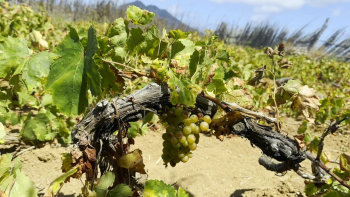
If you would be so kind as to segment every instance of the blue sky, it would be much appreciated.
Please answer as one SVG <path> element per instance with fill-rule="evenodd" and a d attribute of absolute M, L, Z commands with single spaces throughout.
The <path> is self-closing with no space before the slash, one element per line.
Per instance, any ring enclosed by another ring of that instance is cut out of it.
<path fill-rule="evenodd" d="M 215 29 L 222 20 L 230 25 L 236 25 L 243 26 L 248 22 L 259 24 L 266 22 L 276 24 L 280 27 L 286 27 L 291 31 L 296 30 L 307 24 L 309 24 L 305 30 L 306 34 L 322 26 L 326 18 L 330 18 L 327 29 L 324 34 L 324 36 L 330 35 L 335 31 L 341 28 L 346 28 L 347 32 L 344 36 L 349 36 L 350 28 L 348 28 L 350 21 L 350 0 L 140 0 L 146 5 L 155 5 L 160 8 L 168 11 L 176 17 L 181 19 L 187 24 L 191 26 L 202 30 L 207 29 Z M 125 2 L 131 2 L 134 0 L 129 0 Z"/>

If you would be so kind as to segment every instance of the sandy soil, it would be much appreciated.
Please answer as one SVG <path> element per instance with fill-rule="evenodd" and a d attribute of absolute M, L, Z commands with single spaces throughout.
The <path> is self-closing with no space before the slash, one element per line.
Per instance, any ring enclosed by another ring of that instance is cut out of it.
<path fill-rule="evenodd" d="M 303 196 L 304 186 L 304 180 L 293 172 L 289 172 L 283 176 L 276 176 L 274 172 L 267 171 L 266 169 L 258 164 L 258 159 L 261 155 L 261 151 L 257 148 L 253 148 L 247 140 L 239 137 L 228 138 L 221 142 L 214 137 L 210 137 L 202 135 L 196 151 L 194 151 L 194 156 L 186 163 L 181 163 L 174 168 L 170 167 L 166 168 L 160 163 L 155 165 L 161 154 L 162 150 L 162 145 L 161 131 L 152 131 L 144 136 L 136 138 L 136 142 L 133 148 L 140 148 L 143 152 L 144 162 L 150 179 L 160 179 L 167 183 L 172 184 L 176 187 L 182 187 L 192 196 L 207 197 L 228 196 Z M 60 154 L 64 152 L 69 152 L 69 148 L 58 147 L 51 147 L 51 145 L 46 145 L 45 147 L 27 152 L 20 156 L 23 162 L 23 172 L 32 179 L 39 190 L 43 194 L 52 180 L 61 174 L 61 163 Z M 334 161 L 341 152 L 350 153 L 350 135 L 339 135 L 337 136 L 329 136 L 325 142 L 326 145 L 325 150 Z M 70 197 L 77 196 L 81 190 L 82 184 L 81 180 L 71 180 L 71 183 L 64 185 L 60 192 L 60 196 Z M 296 121 L 292 119 L 285 119 L 283 129 L 289 132 L 289 135 L 294 135 L 301 121 Z M 306 161 L 301 164 L 307 169 L 310 169 L 310 162 Z M 322 132 L 310 132 L 311 134 L 320 136 Z"/>

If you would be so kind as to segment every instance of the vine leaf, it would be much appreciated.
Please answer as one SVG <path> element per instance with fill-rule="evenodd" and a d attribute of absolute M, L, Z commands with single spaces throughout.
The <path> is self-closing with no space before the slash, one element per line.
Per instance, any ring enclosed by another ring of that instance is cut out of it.
<path fill-rule="evenodd" d="M 346 172 L 350 173 L 350 156 L 343 153 L 342 155 L 341 153 L 340 160 L 340 169 Z"/>
<path fill-rule="evenodd" d="M 160 180 L 147 180 L 145 186 L 145 190 L 143 195 L 146 197 L 162 196 L 175 197 L 188 197 L 189 195 L 181 188 L 179 188 L 177 192 L 171 185 L 167 184 Z"/>
<path fill-rule="evenodd" d="M 95 54 L 98 49 L 98 45 L 97 40 L 95 33 L 95 30 L 91 25 L 88 31 L 88 38 L 87 49 L 85 53 L 84 60 L 84 64 L 86 75 L 88 80 L 87 81 L 92 94 L 93 95 L 98 97 L 101 93 L 101 76 L 98 70 L 98 66 L 95 63 L 93 58 Z"/>
<path fill-rule="evenodd" d="M 126 11 L 127 17 L 130 20 L 135 24 L 140 25 L 146 25 L 151 22 L 152 22 L 153 18 L 155 14 L 146 10 L 144 10 L 136 6 L 129 6 Z"/>
<path fill-rule="evenodd" d="M 138 172 L 142 174 L 146 174 L 144 167 L 145 167 L 144 163 L 143 162 L 142 151 L 139 149 L 137 149 L 127 154 L 120 157 L 119 162 L 118 162 L 120 167 L 128 169 L 132 171 Z"/>
<path fill-rule="evenodd" d="M 198 93 L 197 88 L 191 88 L 190 83 L 187 79 L 183 79 L 181 80 L 175 76 L 175 75 L 171 70 L 168 74 L 170 78 L 169 77 L 168 83 L 169 87 L 173 90 L 171 93 L 170 99 L 173 104 L 177 104 L 178 103 L 183 104 L 187 106 L 192 106 L 195 104 Z"/>
<path fill-rule="evenodd" d="M 117 186 L 110 190 L 107 189 L 112 186 L 115 180 L 115 175 L 111 172 L 106 172 L 97 182 L 95 185 L 94 190 L 96 193 L 96 197 L 112 197 L 116 196 L 121 197 L 127 197 L 132 196 L 133 193 L 131 189 L 128 185 L 122 184 L 118 184 Z"/>
<path fill-rule="evenodd" d="M 47 139 L 47 135 L 51 134 L 51 130 L 49 126 L 50 122 L 50 118 L 49 118 L 47 113 L 39 113 L 38 115 L 33 118 L 29 115 L 21 131 L 21 133 L 23 140 L 31 141 L 38 140 L 42 141 L 49 140 L 53 140 L 51 139 Z"/>
<path fill-rule="evenodd" d="M 106 172 L 99 180 L 95 186 L 94 189 L 96 193 L 96 197 L 100 197 L 98 196 L 104 197 L 106 196 L 108 192 L 108 188 L 113 185 L 113 184 L 115 180 L 115 175 L 111 172 Z"/>
<path fill-rule="evenodd" d="M 34 55 L 26 62 L 22 71 L 22 78 L 24 79 L 28 89 L 28 91 L 34 91 L 32 90 L 36 87 L 42 86 L 41 85 L 44 79 L 49 75 L 51 65 L 58 56 L 57 54 L 51 53 L 45 51 Z"/>
<path fill-rule="evenodd" d="M 62 153 L 61 159 L 62 161 L 62 166 L 61 168 L 63 172 L 67 172 L 71 169 L 73 161 L 72 155 L 69 153 Z"/>
<path fill-rule="evenodd" d="M 44 196 L 47 197 L 52 197 L 56 196 L 60 189 L 63 185 L 67 179 L 68 179 L 78 171 L 78 168 L 81 166 L 76 166 L 67 172 L 58 177 L 53 181 L 51 183 L 49 187 Z"/>
<path fill-rule="evenodd" d="M 224 94 L 223 95 L 222 100 L 223 100 L 229 103 L 236 103 L 240 106 L 247 109 L 252 109 L 254 106 L 252 97 L 247 89 L 239 89 L 237 90 L 229 90 L 228 93 Z"/>
<path fill-rule="evenodd" d="M 195 47 L 193 42 L 189 40 L 185 39 L 180 39 L 174 43 L 173 44 L 171 50 L 171 59 L 177 59 L 174 57 L 178 56 L 185 55 L 189 56 L 186 58 L 189 59 L 191 54 L 195 51 Z"/>
<path fill-rule="evenodd" d="M 316 90 L 305 85 L 305 86 L 300 87 L 298 90 L 298 94 L 295 96 L 291 98 L 293 102 L 291 106 L 291 107 L 293 110 L 298 109 L 300 110 L 306 119 L 310 122 L 314 122 L 316 120 L 313 118 L 311 118 L 311 116 L 309 113 L 309 108 L 318 111 L 321 105 L 319 101 L 319 99 L 316 95 Z"/>
<path fill-rule="evenodd" d="M 113 26 L 109 29 L 108 34 L 109 40 L 113 47 L 111 54 L 111 56 L 112 60 L 116 62 L 123 63 L 125 58 L 126 53 L 124 48 L 127 42 L 127 40 L 129 32 L 128 25 L 128 21 L 126 21 L 122 18 L 119 18 L 114 21 Z"/>
<path fill-rule="evenodd" d="M 84 111 L 87 106 L 87 94 L 86 77 L 84 74 L 84 49 L 82 45 L 79 41 L 79 37 L 75 29 L 71 28 L 70 32 L 60 44 L 56 48 L 55 52 L 61 56 L 61 57 L 52 64 L 50 72 L 47 80 L 46 87 L 51 93 L 55 104 L 59 110 L 63 113 L 68 116 L 75 116 L 80 114 Z"/>
<path fill-rule="evenodd" d="M 36 197 L 38 192 L 34 185 L 34 182 L 32 181 L 26 176 L 21 172 L 22 167 L 22 163 L 19 158 L 17 158 L 12 162 L 11 163 L 12 158 L 12 154 L 2 154 L 0 160 L 0 190 L 2 191 L 9 196 L 21 196 Z"/>
<path fill-rule="evenodd" d="M 189 31 L 191 32 L 182 32 L 182 31 L 178 29 L 179 30 L 170 30 L 168 34 L 168 35 L 170 38 L 179 39 L 183 39 L 189 37 L 187 36 L 193 32 Z"/>
<path fill-rule="evenodd" d="M 152 60 L 156 59 L 158 54 L 162 54 L 165 49 L 166 49 L 167 43 L 160 39 L 158 33 L 158 29 L 154 25 L 148 29 L 143 41 L 140 45 L 140 51 L 138 51 L 142 54 L 145 54 L 151 58 Z"/>
<path fill-rule="evenodd" d="M 138 136 L 138 134 L 145 135 L 147 133 L 148 129 L 147 124 L 143 124 L 142 122 L 129 122 L 130 126 L 129 130 L 128 128 L 128 134 L 127 132 L 128 137 L 134 138 Z"/>
<path fill-rule="evenodd" d="M 214 69 L 215 74 L 212 79 L 210 77 L 209 79 L 209 83 L 207 86 L 207 90 L 208 92 L 212 92 L 212 95 L 218 95 L 228 91 L 226 90 L 228 90 L 225 83 L 223 79 L 225 74 L 224 70 L 222 66 L 219 66 L 215 71 Z M 216 65 L 215 63 L 214 65 Z"/>
<path fill-rule="evenodd" d="M 106 197 L 116 197 L 114 196 L 123 197 L 127 197 L 132 196 L 133 193 L 131 189 L 128 185 L 122 184 L 118 184 L 116 187 L 109 191 L 108 196 Z"/>
<path fill-rule="evenodd" d="M 216 59 L 226 62 L 229 62 L 230 61 L 228 52 L 226 50 L 223 50 L 219 51 L 219 52 L 216 57 Z"/>
<path fill-rule="evenodd" d="M 10 79 L 19 66 L 20 68 L 29 57 L 32 53 L 32 52 L 28 47 L 26 42 L 25 39 L 21 38 L 16 38 L 8 37 L 4 42 L 3 44 L 0 44 L 0 78 L 9 79 Z"/>

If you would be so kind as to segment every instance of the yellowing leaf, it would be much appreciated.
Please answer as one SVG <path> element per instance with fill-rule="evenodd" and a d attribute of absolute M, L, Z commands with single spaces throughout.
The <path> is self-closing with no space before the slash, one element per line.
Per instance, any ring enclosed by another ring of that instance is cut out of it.
<path fill-rule="evenodd" d="M 343 153 L 342 155 L 341 153 L 340 160 L 340 169 L 349 173 L 350 173 L 350 156 Z"/>
<path fill-rule="evenodd" d="M 293 102 L 291 106 L 291 107 L 293 110 L 298 109 L 300 110 L 306 119 L 310 122 L 314 122 L 314 120 L 310 114 L 309 111 L 311 109 L 317 111 L 318 111 L 321 105 L 319 101 L 319 99 L 316 95 L 316 90 L 312 89 L 314 88 L 310 88 L 306 85 L 298 88 L 298 93 L 291 98 L 291 99 Z"/>
<path fill-rule="evenodd" d="M 142 151 L 138 149 L 135 150 L 127 154 L 120 157 L 119 162 L 118 161 L 120 167 L 129 169 L 129 170 L 141 173 L 142 174 L 146 174 L 145 170 L 144 169 L 145 166 L 143 162 Z"/>

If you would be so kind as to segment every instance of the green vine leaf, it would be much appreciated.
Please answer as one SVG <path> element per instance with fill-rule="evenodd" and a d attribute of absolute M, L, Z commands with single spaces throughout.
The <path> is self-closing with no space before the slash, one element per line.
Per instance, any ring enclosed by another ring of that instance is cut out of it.
<path fill-rule="evenodd" d="M 166 49 L 167 43 L 160 39 L 158 33 L 158 29 L 153 25 L 154 26 L 150 27 L 145 35 L 144 40 L 140 45 L 140 54 L 145 54 L 151 58 L 153 60 L 157 58 L 158 56 L 158 55 L 162 54 L 165 49 Z"/>
<path fill-rule="evenodd" d="M 145 191 L 143 195 L 146 197 L 162 196 L 173 197 L 187 197 L 189 196 L 180 186 L 177 192 L 171 185 L 167 184 L 160 180 L 147 180 L 145 186 Z"/>
<path fill-rule="evenodd" d="M 73 175 L 77 172 L 80 166 L 77 166 L 73 168 L 72 169 L 56 178 L 54 181 L 52 181 L 49 187 L 44 196 L 47 197 L 52 197 L 56 196 L 60 189 L 66 181 L 67 180 Z"/>
<path fill-rule="evenodd" d="M 146 25 L 151 22 L 155 14 L 146 10 L 144 10 L 135 6 L 129 6 L 126 11 L 127 17 L 130 20 L 135 24 L 140 25 Z"/>
<path fill-rule="evenodd" d="M 112 45 L 112 49 L 111 56 L 112 60 L 116 62 L 123 63 L 125 58 L 126 53 L 125 48 L 124 50 L 126 44 L 129 33 L 128 25 L 128 21 L 126 21 L 122 18 L 119 18 L 114 21 L 113 26 L 109 29 L 108 34 L 109 40 Z"/>
<path fill-rule="evenodd" d="M 98 67 L 95 63 L 93 58 L 95 54 L 98 49 L 98 45 L 97 40 L 95 33 L 95 30 L 91 25 L 88 31 L 88 38 L 87 49 L 85 53 L 84 60 L 84 64 L 85 70 L 87 77 L 87 81 L 92 94 L 92 95 L 96 96 L 100 96 L 101 92 L 101 76 L 99 72 Z"/>
<path fill-rule="evenodd" d="M 32 181 L 25 175 L 21 172 L 22 167 L 22 163 L 19 158 L 17 158 L 12 162 L 11 163 L 12 158 L 12 154 L 3 154 L 5 155 L 1 155 L 0 162 L 0 190 L 2 191 L 9 196 L 22 196 L 35 197 L 39 194 L 37 194 L 38 190 L 34 187 L 34 182 Z"/>
<path fill-rule="evenodd" d="M 168 34 L 168 35 L 170 38 L 179 39 L 184 39 L 188 37 L 188 35 L 192 33 L 191 31 L 189 32 L 182 32 L 182 31 L 178 29 L 179 30 L 170 30 Z"/>
<path fill-rule="evenodd" d="M 195 88 L 192 89 L 190 81 L 187 79 L 181 79 L 181 80 L 177 77 L 176 76 L 173 71 L 169 70 L 168 76 L 169 74 L 168 84 L 169 86 L 172 90 L 170 98 L 172 104 L 183 104 L 187 106 L 192 106 L 195 104 L 197 95 L 199 91 Z"/>
<path fill-rule="evenodd" d="M 56 48 L 55 52 L 60 55 L 60 58 L 55 61 L 52 65 L 47 81 L 46 85 L 46 89 L 50 91 L 52 95 L 54 103 L 61 112 L 68 116 L 75 116 L 80 114 L 84 111 L 87 106 L 87 94 L 86 77 L 84 74 L 84 49 L 82 45 L 79 41 L 79 37 L 75 29 L 71 28 L 70 32 L 60 44 Z"/>
<path fill-rule="evenodd" d="M 9 80 L 18 68 L 23 68 L 23 67 L 25 63 L 30 57 L 32 53 L 32 51 L 28 48 L 27 43 L 23 38 L 15 38 L 10 37 L 6 38 L 3 44 L 0 44 L 0 78 L 3 78 Z"/>
<path fill-rule="evenodd" d="M 223 51 L 219 51 L 218 55 L 217 53 L 216 59 L 226 62 L 229 62 L 230 61 L 228 52 L 225 50 L 221 50 Z"/>

